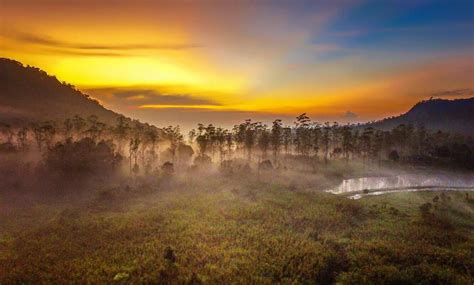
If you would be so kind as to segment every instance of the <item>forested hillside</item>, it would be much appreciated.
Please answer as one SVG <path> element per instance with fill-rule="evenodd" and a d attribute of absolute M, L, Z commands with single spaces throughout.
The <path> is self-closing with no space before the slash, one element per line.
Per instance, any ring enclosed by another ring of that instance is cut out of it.
<path fill-rule="evenodd" d="M 399 116 L 387 118 L 368 125 L 372 127 L 385 130 L 389 130 L 401 124 L 407 124 L 422 125 L 426 128 L 435 131 L 440 130 L 446 132 L 470 135 L 474 135 L 474 98 L 469 98 L 467 99 L 457 99 L 453 100 L 439 99 L 432 99 L 419 102 L 406 113 Z"/>
<path fill-rule="evenodd" d="M 18 124 L 33 122 L 40 122 L 48 120 L 55 121 L 62 121 L 73 116 L 78 115 L 85 118 L 92 115 L 97 116 L 100 121 L 109 124 L 114 124 L 121 115 L 105 108 L 97 101 L 84 94 L 73 86 L 64 82 L 60 82 L 56 77 L 48 75 L 45 71 L 35 67 L 25 66 L 19 62 L 13 60 L 2 58 L 0 61 L 0 119 L 3 123 Z"/>

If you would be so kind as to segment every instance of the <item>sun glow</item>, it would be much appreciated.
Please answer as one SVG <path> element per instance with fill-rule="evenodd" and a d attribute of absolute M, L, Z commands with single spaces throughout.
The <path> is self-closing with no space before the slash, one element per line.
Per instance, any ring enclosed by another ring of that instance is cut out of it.
<path fill-rule="evenodd" d="M 107 106 L 119 111 L 136 110 L 129 116 L 138 116 L 146 110 L 175 109 L 189 109 L 219 111 L 261 112 L 293 116 L 305 112 L 315 115 L 330 115 L 336 118 L 349 110 L 366 119 L 398 114 L 416 102 L 444 90 L 459 89 L 472 90 L 472 51 L 461 42 L 448 51 L 430 50 L 429 41 L 415 43 L 408 35 L 406 41 L 421 47 L 410 51 L 393 49 L 381 41 L 381 49 L 360 49 L 344 39 L 349 31 L 342 30 L 336 37 L 326 26 L 337 20 L 338 14 L 330 7 L 323 7 L 307 14 L 306 9 L 289 13 L 294 7 L 258 5 L 234 5 L 230 14 L 229 5 L 185 5 L 148 1 L 139 5 L 134 1 L 119 1 L 122 5 L 110 5 L 109 1 L 86 1 L 87 5 L 67 3 L 55 5 L 56 13 L 49 13 L 51 7 L 39 1 L 28 1 L 29 5 L 16 4 L 24 1 L 3 1 L 0 23 L 0 56 L 17 60 L 25 64 L 36 66 L 84 91 L 96 89 L 108 90 L 110 94 L 91 94 Z M 117 98 L 114 93 L 120 88 L 150 90 L 162 95 L 186 95 L 190 102 L 176 101 L 163 103 L 152 97 L 145 98 L 139 94 Z M 400 33 L 395 29 L 387 32 L 387 38 L 393 37 L 403 46 L 403 39 L 409 28 Z M 349 38 L 364 37 L 356 32 Z M 432 33 L 431 38 L 439 37 L 439 33 Z M 377 29 L 366 32 L 380 33 Z"/>

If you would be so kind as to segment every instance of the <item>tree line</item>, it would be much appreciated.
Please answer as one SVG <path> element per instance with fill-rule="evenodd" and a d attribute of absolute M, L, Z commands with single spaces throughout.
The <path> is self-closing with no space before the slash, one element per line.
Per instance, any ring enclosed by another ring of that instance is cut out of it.
<path fill-rule="evenodd" d="M 429 131 L 422 125 L 402 124 L 389 131 L 378 130 L 368 126 L 325 122 L 321 123 L 313 121 L 305 113 L 296 117 L 293 125 L 284 125 L 281 119 L 274 120 L 271 125 L 248 119 L 230 129 L 209 125 L 199 124 L 188 133 L 187 141 L 177 125 L 160 128 L 123 117 L 118 117 L 115 125 L 108 125 L 100 121 L 97 116 L 82 117 L 77 115 L 66 119 L 61 123 L 53 122 L 34 123 L 18 128 L 4 124 L 0 125 L 2 140 L 0 144 L 0 152 L 25 152 L 33 149 L 43 153 L 64 145 L 87 139 L 96 145 L 100 143 L 106 144 L 113 152 L 127 159 L 130 174 L 149 173 L 166 162 L 177 165 L 185 165 L 193 163 L 198 164 L 215 162 L 222 163 L 238 158 L 249 164 L 268 162 L 274 167 L 279 167 L 285 164 L 285 159 L 291 156 L 327 163 L 336 160 L 346 161 L 359 160 L 369 165 L 387 160 L 430 163 L 434 161 L 446 161 L 465 167 L 472 168 L 474 144 L 472 137 L 451 134 L 439 131 Z"/>
<path fill-rule="evenodd" d="M 332 160 L 342 160 L 347 161 L 355 159 L 361 160 L 366 164 L 378 163 L 384 160 L 399 161 L 424 162 L 429 163 L 433 159 L 449 160 L 467 167 L 473 160 L 474 141 L 471 137 L 450 134 L 439 131 L 433 132 L 428 130 L 422 125 L 402 124 L 389 131 L 385 131 L 359 125 L 348 124 L 342 125 L 336 122 L 319 123 L 312 121 L 305 113 L 297 116 L 292 126 L 285 126 L 279 118 L 269 126 L 261 122 L 255 122 L 248 120 L 234 126 L 231 130 L 211 125 L 205 126 L 200 123 L 196 129 L 191 130 L 188 137 L 192 145 L 196 145 L 198 152 L 198 157 L 206 157 L 215 158 L 217 152 L 220 161 L 232 159 L 234 155 L 239 154 L 250 162 L 254 160 L 259 161 L 271 160 L 276 167 L 282 163 L 282 158 L 290 155 L 313 159 L 327 163 Z"/>

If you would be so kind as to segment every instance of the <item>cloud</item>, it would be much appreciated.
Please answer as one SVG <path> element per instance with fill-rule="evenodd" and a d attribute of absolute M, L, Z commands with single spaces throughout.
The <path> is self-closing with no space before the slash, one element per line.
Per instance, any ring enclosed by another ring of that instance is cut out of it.
<path fill-rule="evenodd" d="M 165 93 L 156 89 L 142 88 L 129 88 L 112 87 L 108 88 L 97 88 L 87 89 L 84 91 L 98 98 L 102 102 L 110 104 L 130 107 L 155 109 L 162 108 L 195 108 L 206 109 L 223 107 L 220 103 L 214 100 L 204 98 L 189 94 L 171 94 Z"/>
<path fill-rule="evenodd" d="M 54 53 L 60 53 L 80 55 L 107 56 L 121 56 L 126 54 L 122 53 L 127 51 L 148 50 L 175 51 L 193 49 L 202 47 L 201 45 L 195 44 L 189 44 L 185 43 L 181 44 L 143 44 L 139 43 L 127 44 L 105 44 L 84 43 L 64 41 L 60 40 L 44 35 L 34 34 L 22 31 L 8 29 L 4 29 L 1 35 L 6 38 L 27 44 L 40 45 L 47 48 Z"/>
<path fill-rule="evenodd" d="M 207 105 L 216 106 L 221 105 L 215 101 L 207 99 L 194 97 L 190 95 L 186 94 L 163 94 L 157 91 L 149 89 L 143 89 L 141 90 L 127 90 L 117 91 L 112 94 L 116 97 L 127 100 L 132 101 L 140 102 L 141 105 L 164 105 L 162 106 L 171 105 Z"/>
<path fill-rule="evenodd" d="M 47 47 L 49 48 L 43 49 L 43 53 L 56 55 L 57 54 L 69 55 L 86 56 L 94 56 L 113 57 L 124 57 L 129 56 L 131 55 L 122 52 L 106 51 L 85 51 L 77 50 L 61 49 L 51 48 Z"/>
<path fill-rule="evenodd" d="M 464 88 L 462 89 L 458 89 L 448 90 L 437 92 L 432 94 L 433 97 L 459 97 L 470 96 L 474 96 L 474 89 L 470 88 Z"/>

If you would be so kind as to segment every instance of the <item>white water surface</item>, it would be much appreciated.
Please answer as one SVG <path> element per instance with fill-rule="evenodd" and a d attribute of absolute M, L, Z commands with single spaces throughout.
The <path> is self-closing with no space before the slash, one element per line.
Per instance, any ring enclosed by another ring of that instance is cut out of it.
<path fill-rule="evenodd" d="M 435 175 L 414 175 L 402 175 L 378 177 L 365 177 L 348 179 L 344 180 L 341 184 L 334 188 L 326 191 L 335 194 L 344 195 L 351 199 L 359 199 L 368 196 L 374 196 L 393 193 L 408 192 L 433 191 L 474 191 L 474 178 L 462 176 L 449 176 L 441 174 Z M 349 194 L 354 193 L 353 196 Z"/>

